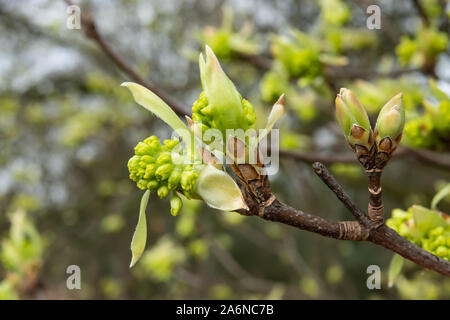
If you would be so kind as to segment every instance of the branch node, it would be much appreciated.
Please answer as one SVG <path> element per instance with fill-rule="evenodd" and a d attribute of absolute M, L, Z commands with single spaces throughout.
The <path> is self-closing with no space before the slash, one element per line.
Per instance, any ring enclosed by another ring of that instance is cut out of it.
<path fill-rule="evenodd" d="M 344 222 L 340 222 L 339 239 L 343 240 L 360 241 L 364 241 L 368 239 L 369 235 L 369 230 L 365 228 L 362 228 L 361 224 L 359 222 L 355 221 L 342 221 Z"/>

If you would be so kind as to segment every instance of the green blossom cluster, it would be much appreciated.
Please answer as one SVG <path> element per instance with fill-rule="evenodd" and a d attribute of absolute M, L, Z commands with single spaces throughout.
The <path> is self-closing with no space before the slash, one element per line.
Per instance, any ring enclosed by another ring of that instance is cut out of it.
<path fill-rule="evenodd" d="M 197 123 L 201 123 L 203 132 L 209 128 L 213 128 L 221 130 L 223 129 L 221 125 L 217 122 L 218 118 L 214 111 L 214 106 L 208 102 L 208 100 L 204 92 L 202 92 L 197 100 L 193 103 L 192 110 L 192 119 Z M 244 116 L 241 120 L 241 126 L 235 128 L 231 127 L 226 129 L 236 129 L 241 128 L 246 130 L 254 125 L 256 120 L 256 116 L 253 105 L 247 100 L 240 97 Z"/>
<path fill-rule="evenodd" d="M 392 212 L 392 217 L 386 221 L 387 225 L 396 231 L 402 236 L 435 255 L 450 261 L 450 223 L 440 217 L 438 212 L 430 210 L 418 206 L 414 206 L 405 211 L 396 208 Z M 422 213 L 426 212 L 423 217 L 417 214 Z"/>
<path fill-rule="evenodd" d="M 182 156 L 175 147 L 179 144 L 179 140 L 165 140 L 162 146 L 156 136 L 152 136 L 140 142 L 135 146 L 135 155 L 128 161 L 128 167 L 130 174 L 130 179 L 136 182 L 138 187 L 143 190 L 149 189 L 153 193 L 157 193 L 160 198 L 165 198 L 171 189 L 182 193 L 190 199 L 195 191 L 195 186 L 198 175 L 195 165 L 188 164 L 184 164 L 181 158 Z M 175 156 L 178 161 L 174 162 Z"/>

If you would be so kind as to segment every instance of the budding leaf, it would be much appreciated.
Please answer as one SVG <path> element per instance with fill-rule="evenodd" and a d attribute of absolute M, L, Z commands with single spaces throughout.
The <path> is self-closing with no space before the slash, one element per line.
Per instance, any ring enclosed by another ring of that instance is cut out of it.
<path fill-rule="evenodd" d="M 270 113 L 268 119 L 265 129 L 262 134 L 258 137 L 258 141 L 259 141 L 267 135 L 271 130 L 277 121 L 284 113 L 284 95 L 283 93 L 275 104 L 274 104 Z"/>
<path fill-rule="evenodd" d="M 227 129 L 247 129 L 253 125 L 255 121 L 255 117 L 253 106 L 247 101 L 243 99 L 232 82 L 222 69 L 218 60 L 211 49 L 206 45 L 206 60 L 203 59 L 203 54 L 200 54 L 199 63 L 202 86 L 204 91 L 199 98 L 194 104 L 192 110 L 193 111 L 192 118 L 195 122 L 200 122 L 208 127 L 215 128 L 225 134 Z"/>
<path fill-rule="evenodd" d="M 197 192 L 200 196 L 210 207 L 225 211 L 232 211 L 240 209 L 248 209 L 247 205 L 246 205 L 239 188 L 235 181 L 226 173 L 216 168 L 209 163 L 201 172 L 198 178 L 197 187 Z"/>
<path fill-rule="evenodd" d="M 148 189 L 144 194 L 141 200 L 140 207 L 138 222 L 136 229 L 131 242 L 132 259 L 130 264 L 130 268 L 134 266 L 141 256 L 144 251 L 146 243 L 147 237 L 147 228 L 146 217 L 145 212 L 149 198 L 150 192 Z"/>

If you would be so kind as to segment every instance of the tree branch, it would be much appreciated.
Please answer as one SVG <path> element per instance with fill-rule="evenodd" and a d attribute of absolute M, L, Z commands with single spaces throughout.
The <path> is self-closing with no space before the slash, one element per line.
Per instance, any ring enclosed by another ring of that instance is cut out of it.
<path fill-rule="evenodd" d="M 358 224 L 360 229 L 354 226 L 355 229 L 346 229 L 347 222 L 332 222 L 322 218 L 301 211 L 290 207 L 276 200 L 269 207 L 265 208 L 264 214 L 261 218 L 265 220 L 287 224 L 299 229 L 308 231 L 336 239 L 359 241 L 365 240 L 384 247 L 417 264 L 446 276 L 450 278 L 450 262 L 440 258 L 417 246 L 402 237 L 396 232 L 388 227 L 384 224 L 378 228 L 370 230 L 367 239 L 363 239 L 362 233 L 368 230 Z"/>
<path fill-rule="evenodd" d="M 384 224 L 377 228 L 367 228 L 355 221 L 332 222 L 317 216 L 312 215 L 290 207 L 276 200 L 271 205 L 265 208 L 264 213 L 261 217 L 265 220 L 287 224 L 299 229 L 308 231 L 339 240 L 368 241 L 381 246 L 395 252 L 403 257 L 416 263 L 417 264 L 446 276 L 450 278 L 450 262 L 440 258 L 417 246 L 402 237 L 396 232 L 388 227 Z"/>
<path fill-rule="evenodd" d="M 370 228 L 370 221 L 364 212 L 356 206 L 350 198 L 332 175 L 323 164 L 319 162 L 316 162 L 312 165 L 315 172 L 328 187 L 332 191 L 334 192 L 337 197 L 354 216 L 357 220 L 367 228 Z"/>

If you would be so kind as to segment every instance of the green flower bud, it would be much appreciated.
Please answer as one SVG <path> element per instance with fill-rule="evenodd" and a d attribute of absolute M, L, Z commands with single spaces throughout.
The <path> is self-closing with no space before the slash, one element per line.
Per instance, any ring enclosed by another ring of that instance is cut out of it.
<path fill-rule="evenodd" d="M 152 193 L 156 191 L 158 189 L 159 183 L 157 180 L 152 180 L 148 182 L 145 189 L 149 189 Z"/>
<path fill-rule="evenodd" d="M 430 236 L 433 237 L 437 237 L 443 234 L 444 232 L 444 228 L 442 226 L 438 226 L 440 227 L 437 227 L 430 231 Z"/>
<path fill-rule="evenodd" d="M 168 185 L 169 189 L 173 190 L 174 189 L 177 187 L 180 181 L 181 177 L 181 171 L 177 169 L 174 169 L 171 174 L 168 180 Z"/>
<path fill-rule="evenodd" d="M 187 198 L 191 197 L 191 192 L 193 192 L 195 188 L 196 181 L 198 177 L 198 172 L 190 168 L 186 168 L 181 175 L 180 183 L 182 188 L 185 192 L 185 194 L 189 197 Z"/>
<path fill-rule="evenodd" d="M 166 180 L 168 179 L 174 167 L 172 164 L 168 163 L 166 164 L 161 165 L 156 169 L 155 174 L 155 176 L 161 181 Z"/>
<path fill-rule="evenodd" d="M 179 144 L 179 140 L 165 140 L 162 146 L 156 136 L 152 136 L 140 142 L 135 147 L 136 154 L 128 160 L 128 167 L 130 174 L 130 179 L 136 182 L 138 187 L 144 190 L 148 189 L 153 193 L 157 193 L 160 198 L 166 197 L 170 190 L 175 190 L 184 194 L 190 198 L 195 193 L 195 186 L 198 175 L 197 170 L 201 170 L 203 166 L 199 164 L 189 165 L 181 161 L 174 162 L 173 158 L 181 159 L 184 155 L 176 151 L 175 147 Z M 186 177 L 182 180 L 183 173 Z"/>
<path fill-rule="evenodd" d="M 448 253 L 448 249 L 447 248 L 443 246 L 439 246 L 436 250 L 435 253 L 437 256 L 442 257 L 446 257 Z"/>
<path fill-rule="evenodd" d="M 157 164 L 162 164 L 166 163 L 171 162 L 171 156 L 169 152 L 162 152 L 158 157 L 156 161 Z"/>
<path fill-rule="evenodd" d="M 172 197 L 170 201 L 171 211 L 172 216 L 177 216 L 180 211 L 183 205 L 182 199 L 175 193 L 174 191 Z"/>
<path fill-rule="evenodd" d="M 226 129 L 241 129 L 246 130 L 254 124 L 256 118 L 253 107 L 249 102 L 242 98 L 232 82 L 226 75 L 220 66 L 219 62 L 210 48 L 206 45 L 206 61 L 204 61 L 201 53 L 199 61 L 203 91 L 200 95 L 199 99 L 195 101 L 192 107 L 192 119 L 195 123 L 200 122 L 207 128 L 215 128 L 221 131 L 225 137 Z"/>
<path fill-rule="evenodd" d="M 444 246 L 446 243 L 446 238 L 442 235 L 441 235 L 437 237 L 435 241 L 435 243 L 439 246 Z"/>
<path fill-rule="evenodd" d="M 169 192 L 169 187 L 168 189 L 167 185 L 163 185 L 158 188 L 157 193 L 160 199 L 161 197 L 161 199 L 167 196 Z"/>
<path fill-rule="evenodd" d="M 378 150 L 385 152 L 390 153 L 396 148 L 401 139 L 404 125 L 405 123 L 405 112 L 402 99 L 402 93 L 399 93 L 386 103 L 381 110 L 378 117 L 375 130 L 375 137 Z"/>
<path fill-rule="evenodd" d="M 336 105 L 336 115 L 338 122 L 341 127 L 348 142 L 354 148 L 356 144 L 363 146 L 370 150 L 373 144 L 372 132 L 369 119 L 366 111 L 351 90 L 345 88 L 341 88 L 340 92 L 337 96 L 335 101 Z"/>

